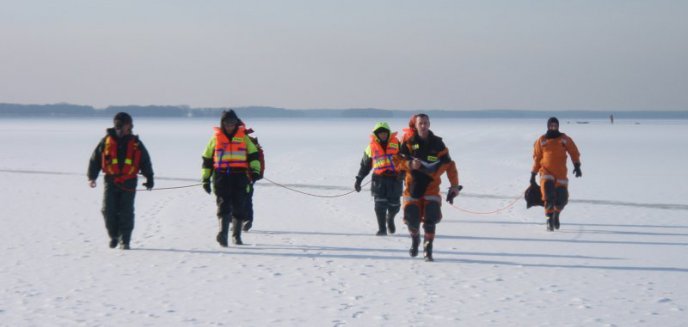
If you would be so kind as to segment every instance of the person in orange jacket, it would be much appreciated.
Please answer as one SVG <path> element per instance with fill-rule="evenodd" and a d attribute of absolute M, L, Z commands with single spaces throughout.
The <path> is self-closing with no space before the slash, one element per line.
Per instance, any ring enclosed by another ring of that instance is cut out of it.
<path fill-rule="evenodd" d="M 567 135 L 559 131 L 559 120 L 555 117 L 550 117 L 547 123 L 548 129 L 546 133 L 538 138 L 534 145 L 533 157 L 534 161 L 531 173 L 531 177 L 530 181 L 531 185 L 536 185 L 535 176 L 539 173 L 540 177 L 542 198 L 544 204 L 547 221 L 547 230 L 552 231 L 560 228 L 560 214 L 568 200 L 567 152 L 571 157 L 574 167 L 573 173 L 577 178 L 582 176 L 579 150 L 573 140 Z"/>
<path fill-rule="evenodd" d="M 403 194 L 404 208 L 404 221 L 408 228 L 411 237 L 412 243 L 409 253 L 411 257 L 417 257 L 420 240 L 420 223 L 423 222 L 424 236 L 424 257 L 426 261 L 433 261 L 432 251 L 436 228 L 436 224 L 440 222 L 442 215 L 440 208 L 442 199 L 440 192 L 441 175 L 446 173 L 451 185 L 447 195 L 447 201 L 453 204 L 453 198 L 457 196 L 461 190 L 458 173 L 455 162 L 450 158 L 449 151 L 440 137 L 436 136 L 430 129 L 430 121 L 427 114 L 417 114 L 412 117 L 405 132 L 400 152 L 399 170 L 406 171 L 405 182 L 406 187 Z"/>

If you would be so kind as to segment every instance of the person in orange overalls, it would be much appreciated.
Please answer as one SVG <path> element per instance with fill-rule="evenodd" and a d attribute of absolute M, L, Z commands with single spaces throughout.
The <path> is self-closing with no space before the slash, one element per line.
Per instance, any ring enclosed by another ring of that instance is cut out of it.
<path fill-rule="evenodd" d="M 442 215 L 440 208 L 442 199 L 440 195 L 440 177 L 445 171 L 451 185 L 447 195 L 447 201 L 451 203 L 461 190 L 458 173 L 455 163 L 451 158 L 448 150 L 441 138 L 437 136 L 429 129 L 430 125 L 429 117 L 425 114 L 417 114 L 412 117 L 404 136 L 400 152 L 399 170 L 406 171 L 405 183 L 406 187 L 403 194 L 404 208 L 404 221 L 408 228 L 412 241 L 409 253 L 411 257 L 417 257 L 420 240 L 419 230 L 421 221 L 423 222 L 424 236 L 424 257 L 426 261 L 433 261 L 432 251 L 436 228 L 436 224 L 440 222 Z"/>
<path fill-rule="evenodd" d="M 542 195 L 547 219 L 547 230 L 552 231 L 560 228 L 560 214 L 568 200 L 567 153 L 571 156 L 574 167 L 573 173 L 577 178 L 582 176 L 579 150 L 573 140 L 567 135 L 559 131 L 559 120 L 555 117 L 550 117 L 547 123 L 548 129 L 546 133 L 538 138 L 534 145 L 533 157 L 534 161 L 531 173 L 531 177 L 530 181 L 531 185 L 536 185 L 535 177 L 539 172 L 540 178 Z"/>

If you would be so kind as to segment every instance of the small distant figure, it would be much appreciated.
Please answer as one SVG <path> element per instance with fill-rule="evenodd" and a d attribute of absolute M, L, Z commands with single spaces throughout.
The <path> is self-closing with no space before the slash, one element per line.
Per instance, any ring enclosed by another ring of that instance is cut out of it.
<path fill-rule="evenodd" d="M 610 122 L 613 126 L 614 122 L 614 115 L 612 114 L 610 114 L 609 118 L 610 120 Z"/>
<path fill-rule="evenodd" d="M 555 117 L 550 117 L 547 123 L 548 129 L 546 133 L 538 138 L 534 145 L 533 157 L 534 161 L 531 173 L 530 182 L 531 186 L 537 186 L 535 177 L 539 172 L 540 176 L 542 199 L 544 204 L 547 221 L 547 230 L 552 231 L 560 228 L 560 214 L 568 200 L 568 192 L 567 188 L 568 184 L 567 171 L 567 152 L 574 164 L 574 171 L 575 177 L 582 177 L 580 155 L 579 151 L 574 142 L 569 136 L 559 131 L 559 120 Z"/>
<path fill-rule="evenodd" d="M 378 226 L 377 236 L 384 236 L 388 234 L 394 234 L 396 230 L 394 219 L 400 209 L 404 175 L 397 166 L 399 152 L 401 144 L 396 137 L 397 133 L 392 133 L 387 122 L 378 122 L 374 127 L 370 137 L 370 142 L 363 154 L 354 187 L 358 193 L 361 189 L 361 181 L 373 170 L 371 192 L 375 201 L 374 210 L 376 215 Z"/>
<path fill-rule="evenodd" d="M 151 190 L 154 186 L 154 174 L 149 154 L 137 135 L 132 135 L 133 123 L 132 117 L 126 111 L 115 114 L 113 121 L 115 127 L 106 129 L 107 135 L 102 139 L 93 152 L 89 164 L 88 173 L 89 187 L 96 188 L 96 180 L 101 169 L 104 173 L 104 196 L 102 211 L 107 231 L 110 238 L 109 247 L 114 248 L 119 244 L 120 249 L 129 250 L 132 232 L 134 227 L 134 205 L 137 183 L 137 175 L 140 171 L 147 180 L 143 185 L 146 189 Z"/>
<path fill-rule="evenodd" d="M 247 201 L 254 182 L 260 179 L 261 165 L 259 159 L 258 149 L 248 136 L 245 127 L 233 110 L 223 112 L 219 127 L 214 127 L 214 134 L 209 141 L 203 154 L 202 174 L 203 188 L 208 194 L 212 194 L 211 183 L 211 177 L 216 200 L 219 231 L 216 237 L 217 242 L 223 247 L 227 247 L 230 220 L 232 224 L 232 242 L 236 245 L 242 245 L 241 233 L 243 221 L 247 220 Z"/>

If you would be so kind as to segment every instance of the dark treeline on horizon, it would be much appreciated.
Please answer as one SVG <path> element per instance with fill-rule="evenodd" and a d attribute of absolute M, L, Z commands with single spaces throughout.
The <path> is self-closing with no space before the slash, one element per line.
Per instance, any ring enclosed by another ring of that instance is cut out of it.
<path fill-rule="evenodd" d="M 576 110 L 554 111 L 516 110 L 479 110 L 461 111 L 439 110 L 389 110 L 369 108 L 363 109 L 287 109 L 270 107 L 252 106 L 233 108 L 240 117 L 254 118 L 258 117 L 287 118 L 364 118 L 368 117 L 383 118 L 406 118 L 415 113 L 424 112 L 433 117 L 444 118 L 535 118 L 539 119 L 554 116 L 561 118 L 580 119 L 608 119 L 611 113 L 617 119 L 688 119 L 688 110 L 680 111 L 630 111 L 626 110 L 608 111 L 596 111 Z M 110 106 L 104 109 L 97 109 L 91 106 L 64 104 L 29 105 L 19 104 L 0 103 L 0 117 L 113 117 L 117 112 L 124 111 L 136 117 L 219 117 L 221 112 L 231 108 L 193 108 L 186 106 L 140 106 L 136 105 L 120 106 Z"/>

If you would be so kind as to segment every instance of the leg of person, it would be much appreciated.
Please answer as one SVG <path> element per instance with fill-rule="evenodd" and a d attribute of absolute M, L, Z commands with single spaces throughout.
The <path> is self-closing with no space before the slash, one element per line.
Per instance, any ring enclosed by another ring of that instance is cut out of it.
<path fill-rule="evenodd" d="M 104 194 L 102 207 L 101 211 L 103 215 L 106 229 L 110 239 L 109 244 L 109 248 L 115 248 L 119 242 L 120 235 L 118 221 L 117 199 L 118 195 L 116 191 L 116 187 L 113 183 L 105 181 L 104 186 Z"/>
<path fill-rule="evenodd" d="M 409 253 L 411 257 L 416 257 L 418 254 L 418 249 L 420 242 L 419 230 L 421 213 L 420 202 L 416 200 L 405 204 L 404 211 L 404 221 L 407 225 L 412 241 L 411 247 Z"/>
<path fill-rule="evenodd" d="M 560 215 L 566 205 L 568 201 L 568 192 L 567 188 L 565 184 L 561 184 L 556 186 L 556 195 L 554 203 L 553 220 L 553 224 L 555 229 L 560 229 Z"/>
<path fill-rule="evenodd" d="M 424 257 L 426 261 L 433 261 L 433 245 L 435 234 L 436 228 L 436 224 L 439 223 L 442 217 L 440 207 L 440 203 L 435 201 L 426 201 L 425 212 L 423 227 L 425 232 L 423 246 L 424 244 Z"/>
<path fill-rule="evenodd" d="M 541 186 L 543 197 L 544 207 L 547 219 L 547 231 L 554 231 L 554 222 L 553 218 L 554 208 L 554 200 L 556 196 L 555 188 L 555 184 L 553 180 L 541 180 Z"/>
<path fill-rule="evenodd" d="M 252 227 L 254 215 L 253 206 L 253 199 L 254 187 L 255 186 L 251 185 L 250 190 L 247 196 L 245 208 L 246 208 L 246 218 L 244 222 L 243 223 L 242 230 L 245 231 L 249 231 Z"/>
<path fill-rule="evenodd" d="M 386 215 L 388 206 L 387 199 L 382 197 L 377 197 L 376 195 L 375 199 L 375 203 L 374 208 L 376 216 L 378 226 L 378 230 L 376 233 L 377 236 L 386 236 L 387 232 L 385 222 L 386 224 Z"/>
<path fill-rule="evenodd" d="M 392 199 L 388 199 L 388 209 L 386 217 L 387 227 L 388 230 L 390 234 L 394 234 L 396 230 L 395 222 L 394 221 L 395 217 L 400 210 L 400 202 L 398 197 Z"/>
<path fill-rule="evenodd" d="M 129 250 L 130 246 L 131 236 L 134 228 L 135 220 L 135 191 L 120 190 L 119 203 L 118 202 L 119 214 L 119 228 L 121 235 L 120 249 Z M 136 181 L 125 183 L 125 188 L 135 190 L 136 185 Z"/>
<path fill-rule="evenodd" d="M 217 194 L 216 198 L 217 206 L 217 215 L 219 227 L 218 233 L 216 237 L 217 242 L 223 247 L 228 247 L 228 238 L 229 226 L 231 218 L 232 212 L 231 203 L 226 194 Z"/>
<path fill-rule="evenodd" d="M 401 206 L 400 202 L 400 198 L 402 193 L 403 184 L 403 180 L 399 178 L 396 178 L 390 182 L 391 187 L 391 191 L 387 192 L 388 211 L 386 217 L 387 227 L 390 234 L 394 234 L 396 230 L 394 219 L 396 215 L 399 211 Z"/>
<path fill-rule="evenodd" d="M 250 190 L 250 186 L 248 183 L 248 178 L 244 176 L 246 180 L 243 180 L 239 177 L 236 179 L 232 189 L 231 203 L 232 209 L 232 243 L 236 245 L 242 245 L 244 244 L 241 238 L 242 224 L 247 218 L 246 202 Z"/>

